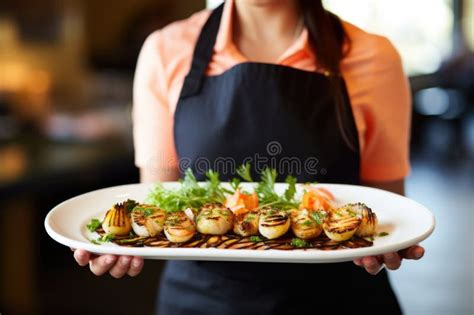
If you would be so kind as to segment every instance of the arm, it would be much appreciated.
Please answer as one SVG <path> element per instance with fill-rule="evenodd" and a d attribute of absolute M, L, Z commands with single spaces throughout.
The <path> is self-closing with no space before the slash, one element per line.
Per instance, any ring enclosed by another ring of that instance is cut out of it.
<path fill-rule="evenodd" d="M 412 247 L 399 251 L 377 256 L 369 256 L 354 260 L 354 263 L 358 266 L 365 268 L 368 272 L 374 275 L 378 273 L 382 269 L 384 265 L 391 270 L 395 270 L 399 268 L 403 259 L 413 259 L 417 260 L 423 257 L 424 253 L 424 248 L 417 246 L 412 246 Z M 389 181 L 385 182 L 365 182 L 364 185 L 389 191 L 402 195 L 404 195 L 404 186 L 405 182 L 402 178 L 402 180 Z"/>
<path fill-rule="evenodd" d="M 178 169 L 174 168 L 167 170 L 160 170 L 144 167 L 140 167 L 140 182 L 143 183 L 151 183 L 159 181 L 176 181 L 179 177 L 179 173 Z"/>
<path fill-rule="evenodd" d="M 169 112 L 166 85 L 167 80 L 159 48 L 162 44 L 159 32 L 155 32 L 147 38 L 141 50 L 135 74 L 133 92 L 133 117 L 134 127 L 133 134 L 135 150 L 135 163 L 140 168 L 141 182 L 148 182 L 172 180 L 177 179 L 177 164 L 174 151 L 174 141 L 172 135 L 172 116 Z M 95 255 L 77 248 L 74 252 L 74 257 L 78 264 L 82 266 L 88 265 L 92 273 L 99 276 L 108 273 L 117 279 L 127 275 L 134 277 L 141 272 L 144 262 L 141 257 L 109 255 Z"/>
<path fill-rule="evenodd" d="M 404 73 L 400 56 L 393 45 L 384 37 L 371 37 L 369 45 L 365 45 L 354 43 L 354 49 L 362 49 L 373 48 L 365 64 L 361 64 L 357 72 L 348 74 L 355 76 L 347 82 L 357 82 L 357 85 L 352 86 L 352 92 L 363 97 L 354 97 L 356 109 L 354 113 L 359 124 L 359 136 L 361 147 L 361 177 L 363 185 L 375 187 L 403 195 L 404 191 L 404 179 L 410 171 L 409 153 L 411 113 L 411 97 L 408 79 Z M 389 269 L 395 270 L 399 268 L 403 258 L 418 259 L 422 257 L 424 253 L 423 247 L 414 246 L 397 252 L 378 256 L 365 257 L 354 260 L 355 264 L 366 269 L 370 274 L 376 274 L 384 265 Z M 349 92 L 351 92 L 351 85 L 349 84 Z"/>
<path fill-rule="evenodd" d="M 388 191 L 398 194 L 403 195 L 405 194 L 405 183 L 404 179 L 400 179 L 402 180 L 387 181 L 383 182 L 365 181 L 362 184 L 366 186 L 377 188 Z"/>

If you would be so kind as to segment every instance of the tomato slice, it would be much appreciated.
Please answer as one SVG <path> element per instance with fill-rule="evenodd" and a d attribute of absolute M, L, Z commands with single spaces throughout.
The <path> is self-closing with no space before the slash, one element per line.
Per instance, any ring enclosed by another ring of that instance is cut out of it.
<path fill-rule="evenodd" d="M 233 195 L 227 197 L 225 204 L 226 207 L 230 208 L 234 212 L 238 210 L 240 211 L 241 209 L 250 210 L 254 209 L 258 207 L 258 197 L 256 193 L 254 191 L 252 194 L 248 194 L 241 192 L 240 193 L 240 189 L 237 189 Z"/>
<path fill-rule="evenodd" d="M 306 192 L 303 196 L 301 207 L 304 208 L 312 210 L 327 210 L 325 211 L 332 209 L 331 201 L 333 198 L 332 194 L 327 191 L 325 192 L 320 191 L 315 189 L 311 189 L 311 190 Z M 328 192 L 332 199 L 328 198 Z"/>
<path fill-rule="evenodd" d="M 254 192 L 251 194 L 241 194 L 241 198 L 243 199 L 246 209 L 251 210 L 252 210 L 258 207 L 258 197 L 256 193 Z"/>

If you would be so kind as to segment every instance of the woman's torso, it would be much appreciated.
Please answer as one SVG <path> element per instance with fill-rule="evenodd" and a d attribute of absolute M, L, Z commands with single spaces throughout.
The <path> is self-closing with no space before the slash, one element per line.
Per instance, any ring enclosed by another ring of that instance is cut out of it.
<path fill-rule="evenodd" d="M 383 37 L 367 33 L 349 23 L 343 22 L 344 27 L 351 40 L 351 48 L 341 65 L 341 70 L 346 83 L 358 134 L 361 156 L 361 180 L 381 181 L 397 179 L 405 176 L 409 172 L 407 131 L 409 126 L 409 96 L 406 81 L 401 68 L 398 54 L 388 40 Z M 156 152 L 160 152 L 161 160 L 176 160 L 176 151 L 173 145 L 172 127 L 174 123 L 174 115 L 184 79 L 190 68 L 194 47 L 201 29 L 211 11 L 201 11 L 185 20 L 176 22 L 153 34 L 148 38 L 140 57 L 137 72 L 138 77 L 140 64 L 147 65 L 149 80 L 146 92 L 141 87 L 135 88 L 134 116 L 135 128 L 136 165 L 140 167 L 148 165 L 160 166 Z M 239 53 L 232 41 L 232 5 L 226 5 L 214 48 L 214 53 L 208 65 L 206 73 L 209 77 L 219 75 L 238 64 L 249 61 Z M 307 33 L 305 29 L 295 43 L 280 56 L 277 64 L 307 71 L 318 71 L 317 60 L 309 45 Z M 158 139 L 154 142 L 144 141 L 145 133 L 166 134 L 166 139 Z M 150 116 L 158 118 L 160 123 L 144 123 L 150 120 Z M 379 95 L 376 89 L 384 88 L 384 96 Z M 153 106 L 142 105 L 148 102 Z"/>
<path fill-rule="evenodd" d="M 205 69 L 194 71 L 207 62 L 206 57 L 194 63 L 184 84 L 174 117 L 174 139 L 178 157 L 189 159 L 192 168 L 196 168 L 196 161 L 203 158 L 213 161 L 220 156 L 227 156 L 240 161 L 242 152 L 262 152 L 266 149 L 267 141 L 275 139 L 290 155 L 300 160 L 311 156 L 318 157 L 321 164 L 330 166 L 328 170 L 328 181 L 358 184 L 359 180 L 359 147 L 352 151 L 343 140 L 336 126 L 336 116 L 324 76 L 313 72 L 297 70 L 284 65 L 269 65 L 253 63 L 239 63 L 219 75 L 204 78 Z M 358 302 L 362 305 L 380 306 L 384 303 L 393 311 L 399 311 L 384 273 L 371 280 L 366 273 L 350 264 L 326 265 L 233 263 L 211 262 L 173 262 L 167 266 L 163 280 L 160 309 L 166 313 L 185 313 L 192 310 L 204 312 L 208 306 L 213 306 L 208 311 L 213 313 L 250 311 L 284 313 L 296 310 L 303 312 L 316 309 L 311 300 L 315 293 L 327 303 L 338 304 L 338 287 L 344 282 L 355 291 L 344 299 L 350 306 Z M 307 103 L 319 108 L 318 114 L 321 121 L 317 126 L 304 127 L 286 106 L 294 103 Z M 198 48 L 206 47 L 217 31 L 207 31 L 199 43 Z M 351 109 L 347 113 L 353 134 L 357 134 Z M 302 180 L 320 179 L 322 176 L 303 172 Z M 369 303 L 359 301 L 368 293 L 378 301 Z M 170 301 L 171 297 L 180 295 L 183 302 Z M 304 284 L 315 287 L 309 290 L 303 290 Z M 334 142 L 332 146 L 325 146 L 329 138 Z M 240 150 L 234 150 L 235 146 L 242 145 L 241 140 L 245 140 Z M 345 106 L 349 107 L 350 99 L 345 97 Z M 193 58 L 198 59 L 202 56 L 197 53 Z M 268 157 L 273 157 L 272 152 L 266 152 Z M 253 121 L 252 116 L 258 117 L 258 121 Z M 303 301 L 295 301 L 299 296 Z M 300 97 L 307 92 L 307 97 Z M 331 163 L 340 159 L 339 163 Z M 344 168 L 344 172 L 337 172 Z"/>

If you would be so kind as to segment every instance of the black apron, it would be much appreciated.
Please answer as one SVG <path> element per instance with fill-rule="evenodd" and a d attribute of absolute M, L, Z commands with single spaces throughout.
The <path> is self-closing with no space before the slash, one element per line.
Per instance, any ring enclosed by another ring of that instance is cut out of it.
<path fill-rule="evenodd" d="M 329 80 L 325 75 L 278 65 L 248 62 L 239 64 L 217 76 L 206 77 L 205 72 L 212 54 L 222 12 L 222 6 L 214 10 L 202 30 L 195 48 L 191 68 L 185 79 L 175 114 L 174 132 L 176 149 L 182 167 L 191 167 L 199 180 L 205 179 L 204 171 L 210 168 L 219 171 L 223 180 L 235 177 L 235 167 L 247 161 L 253 162 L 253 176 L 264 166 L 275 167 L 281 174 L 280 181 L 287 173 L 296 176 L 299 182 L 315 182 L 359 184 L 360 151 L 351 149 L 342 136 L 337 122 L 338 116 L 330 89 Z M 199 314 L 262 314 L 317 313 L 327 309 L 332 314 L 360 312 L 383 314 L 401 314 L 400 309 L 384 270 L 374 277 L 352 263 L 324 264 L 297 264 L 191 261 L 169 261 L 161 278 L 157 312 L 162 315 Z M 346 125 L 352 136 L 358 136 L 346 88 L 341 77 L 344 94 L 344 109 L 339 117 Z M 302 108 L 308 109 L 308 115 L 316 115 L 316 122 L 310 125 L 300 112 Z"/>

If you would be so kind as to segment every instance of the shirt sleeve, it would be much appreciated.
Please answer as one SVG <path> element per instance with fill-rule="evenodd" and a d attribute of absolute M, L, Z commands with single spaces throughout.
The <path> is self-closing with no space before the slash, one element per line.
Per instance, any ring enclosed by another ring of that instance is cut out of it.
<path fill-rule="evenodd" d="M 162 59 L 161 47 L 163 46 L 160 31 L 156 31 L 149 36 L 145 41 L 141 49 L 138 59 L 134 78 L 133 89 L 133 107 L 132 111 L 133 125 L 133 134 L 135 154 L 135 163 L 137 167 L 151 170 L 162 171 L 174 169 L 177 167 L 177 161 L 174 143 L 173 130 L 173 115 L 169 109 L 167 93 L 168 85 Z"/>
<path fill-rule="evenodd" d="M 376 53 L 373 57 L 369 73 L 366 99 L 367 105 L 364 114 L 366 128 L 363 141 L 364 145 L 361 152 L 361 179 L 367 181 L 389 181 L 402 179 L 410 173 L 409 148 L 411 121 L 411 96 L 408 79 L 404 73 L 400 56 L 392 44 L 385 37 L 379 37 Z"/>

